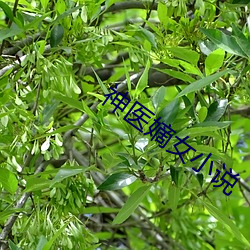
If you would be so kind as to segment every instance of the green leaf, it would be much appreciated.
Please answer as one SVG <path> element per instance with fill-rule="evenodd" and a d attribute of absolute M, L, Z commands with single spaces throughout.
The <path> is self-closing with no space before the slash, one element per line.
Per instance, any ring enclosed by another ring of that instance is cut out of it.
<path fill-rule="evenodd" d="M 8 241 L 10 249 L 11 250 L 21 250 L 21 248 L 20 248 L 16 245 L 10 240 Z"/>
<path fill-rule="evenodd" d="M 6 219 L 8 219 L 9 216 L 15 213 L 22 212 L 24 211 L 23 207 L 22 209 L 18 208 L 20 209 L 15 209 L 7 207 L 5 211 L 0 212 L 0 222 L 3 223 L 4 223 Z"/>
<path fill-rule="evenodd" d="M 43 248 L 46 244 L 48 242 L 45 236 L 43 235 L 41 235 L 37 246 L 36 249 L 37 250 L 43 250 Z"/>
<path fill-rule="evenodd" d="M 182 91 L 177 95 L 177 98 L 192 92 L 194 92 L 201 89 L 206 86 L 212 83 L 217 80 L 224 75 L 232 71 L 228 70 L 224 70 L 220 72 L 219 72 L 201 79 L 194 82 L 189 85 Z"/>
<path fill-rule="evenodd" d="M 85 112 L 85 111 L 81 102 L 72 98 L 71 98 L 67 96 L 65 96 L 57 92 L 54 92 L 53 95 L 54 98 L 64 103 L 68 104 L 68 105 L 77 109 L 83 112 Z"/>
<path fill-rule="evenodd" d="M 24 30 L 19 28 L 19 27 L 15 25 L 10 28 L 0 30 L 0 41 L 2 41 L 7 38 L 14 36 L 16 36 L 23 32 Z"/>
<path fill-rule="evenodd" d="M 51 47 L 55 47 L 60 43 L 63 38 L 64 32 L 64 27 L 60 24 L 59 24 L 55 26 L 54 27 L 51 32 L 50 41 L 50 43 Z"/>
<path fill-rule="evenodd" d="M 67 222 L 63 222 L 65 223 L 61 228 L 55 232 L 53 236 L 45 245 L 42 250 L 47 250 L 51 249 L 51 248 L 53 244 L 53 243 L 65 229 L 68 225 L 70 223 L 68 222 L 66 223 Z"/>
<path fill-rule="evenodd" d="M 204 177 L 202 173 L 197 173 L 199 174 L 195 174 L 195 176 L 199 183 L 202 188 L 204 181 Z"/>
<path fill-rule="evenodd" d="M 165 107 L 157 114 L 157 118 L 160 117 L 161 117 L 161 122 L 163 122 L 168 125 L 168 124 L 172 124 L 175 120 L 179 110 L 179 103 L 178 99 L 175 99 Z"/>
<path fill-rule="evenodd" d="M 109 92 L 105 85 L 100 78 L 96 73 L 93 68 L 94 75 L 95 73 L 96 78 L 102 89 L 104 93 L 105 94 L 109 94 Z"/>
<path fill-rule="evenodd" d="M 157 68 L 155 69 L 166 74 L 168 74 L 168 75 L 181 80 L 184 81 L 188 82 L 190 83 L 195 81 L 195 79 L 187 74 L 182 72 L 171 69 L 159 69 Z"/>
<path fill-rule="evenodd" d="M 45 104 L 44 107 L 42 114 L 42 124 L 46 124 L 50 119 L 53 115 L 56 109 L 58 108 L 59 102 L 55 100 L 52 100 L 49 104 Z"/>
<path fill-rule="evenodd" d="M 110 213 L 114 213 L 119 212 L 120 209 L 111 207 L 94 206 L 90 206 L 92 207 L 82 207 L 82 209 L 80 209 L 80 212 L 83 214 L 97 214 Z"/>
<path fill-rule="evenodd" d="M 250 248 L 250 243 L 240 231 L 237 226 L 233 223 L 233 221 L 228 218 L 224 213 L 214 206 L 208 202 L 202 201 L 205 206 L 210 214 L 214 217 L 220 222 L 221 222 L 226 229 L 239 240 L 245 245 L 249 248 Z"/>
<path fill-rule="evenodd" d="M 168 18 L 167 14 L 168 10 L 167 12 L 167 7 L 165 3 L 161 2 L 158 3 L 157 11 L 158 17 L 161 23 L 166 24 L 167 24 Z"/>
<path fill-rule="evenodd" d="M 221 31 L 216 29 L 208 29 L 200 28 L 201 32 L 202 32 L 213 42 L 220 48 L 232 54 L 238 55 L 242 57 L 246 57 L 246 55 L 241 48 L 237 42 L 236 38 L 232 36 L 229 36 L 225 34 Z"/>
<path fill-rule="evenodd" d="M 200 55 L 195 51 L 189 49 L 178 47 L 174 47 L 167 49 L 171 52 L 172 52 L 175 57 L 179 58 L 191 63 L 192 65 L 196 66 L 198 62 Z"/>
<path fill-rule="evenodd" d="M 210 75 L 220 69 L 220 68 L 223 64 L 224 61 L 225 51 L 221 49 L 218 49 L 209 54 L 205 61 L 205 72 L 207 76 Z"/>
<path fill-rule="evenodd" d="M 135 97 L 137 98 L 140 93 L 147 87 L 148 83 L 148 73 L 150 66 L 150 60 L 148 60 L 146 64 L 146 66 L 143 73 L 142 74 L 137 84 L 135 91 Z"/>
<path fill-rule="evenodd" d="M 54 178 L 51 183 L 51 186 L 55 184 L 56 183 L 60 182 L 66 178 L 71 177 L 69 176 L 73 176 L 86 171 L 86 169 L 82 167 L 76 166 L 78 167 L 69 166 L 67 167 L 61 168 L 58 172 Z"/>
<path fill-rule="evenodd" d="M 180 197 L 180 189 L 172 182 L 169 187 L 168 192 L 168 202 L 170 207 L 173 211 L 177 209 L 178 202 Z"/>
<path fill-rule="evenodd" d="M 244 36 L 244 39 L 243 39 L 240 37 L 235 37 L 236 40 L 238 44 L 245 54 L 249 57 L 250 57 L 250 43 Z"/>
<path fill-rule="evenodd" d="M 194 137 L 204 135 L 206 135 L 207 132 L 214 131 L 220 129 L 219 127 L 214 127 L 210 126 L 212 127 L 196 127 L 185 129 L 182 131 L 181 130 L 178 134 L 177 133 L 178 137 L 182 137 L 189 136 Z"/>
<path fill-rule="evenodd" d="M 0 1 L 0 8 L 2 8 L 6 16 L 12 21 L 14 21 L 14 17 L 13 13 L 11 9 L 7 4 L 2 1 Z"/>
<path fill-rule="evenodd" d="M 157 46 L 155 39 L 155 35 L 151 32 L 150 31 L 139 26 L 140 29 L 139 32 L 137 30 L 136 34 L 138 34 L 139 33 L 141 37 L 142 35 L 143 40 L 145 40 L 149 41 L 153 48 L 156 48 Z"/>
<path fill-rule="evenodd" d="M 153 95 L 151 99 L 152 99 L 152 103 L 155 109 L 156 111 L 157 109 L 161 104 L 164 99 L 164 98 L 166 94 L 166 87 L 162 86 L 159 88 L 158 88 L 154 95 Z"/>
<path fill-rule="evenodd" d="M 49 2 L 49 0 L 42 0 L 40 1 L 43 8 L 46 9 Z"/>
<path fill-rule="evenodd" d="M 198 112 L 198 117 L 200 122 L 203 122 L 205 119 L 207 115 L 208 111 L 208 110 L 204 105 L 203 108 L 202 106 Z"/>
<path fill-rule="evenodd" d="M 57 17 L 55 21 L 54 20 L 53 25 L 54 23 L 58 23 L 59 21 L 63 19 L 69 15 L 70 15 L 75 12 L 79 10 L 79 9 L 83 7 L 82 3 L 81 5 L 79 5 L 75 7 L 73 7 L 73 8 L 66 11 Z"/>
<path fill-rule="evenodd" d="M 232 168 L 233 164 L 232 158 L 227 155 L 224 153 L 218 152 L 220 151 L 215 148 L 210 146 L 204 145 L 196 145 L 195 148 L 198 154 L 199 153 L 203 153 L 207 154 L 211 153 L 213 156 L 213 157 L 223 161 L 228 168 Z"/>
<path fill-rule="evenodd" d="M 18 187 L 18 181 L 16 177 L 12 172 L 7 169 L 3 168 L 0 168 L 0 182 L 4 188 L 5 189 L 12 194 L 14 194 L 16 191 Z"/>
<path fill-rule="evenodd" d="M 41 177 L 33 176 L 26 178 L 26 187 L 24 191 L 25 192 L 38 191 L 43 190 L 49 188 L 51 184 L 51 180 L 46 179 Z"/>
<path fill-rule="evenodd" d="M 207 122 L 198 123 L 193 126 L 194 127 L 216 127 L 221 128 L 219 129 L 225 128 L 232 124 L 232 122 L 230 121 L 216 122 L 218 121 L 205 121 Z"/>
<path fill-rule="evenodd" d="M 171 164 L 170 168 L 170 172 L 172 181 L 174 182 L 177 187 L 178 187 L 179 173 L 181 170 L 180 168 L 173 167 Z"/>
<path fill-rule="evenodd" d="M 133 175 L 127 173 L 121 172 L 113 174 L 106 179 L 98 188 L 100 190 L 115 190 L 120 189 L 131 184 L 132 183 L 136 180 L 136 177 Z"/>
<path fill-rule="evenodd" d="M 233 4 L 241 4 L 245 5 L 249 4 L 250 1 L 248 0 L 233 0 L 232 3 Z"/>
<path fill-rule="evenodd" d="M 228 104 L 228 100 L 226 99 L 221 99 L 223 100 L 216 101 L 209 106 L 208 111 L 207 118 L 206 116 L 205 122 L 210 121 L 220 121 L 218 120 L 222 117 L 226 110 Z"/>
<path fill-rule="evenodd" d="M 126 220 L 134 211 L 136 209 L 143 199 L 147 194 L 151 186 L 152 185 L 144 185 L 136 190 L 128 199 L 117 215 L 112 223 L 113 224 L 120 224 Z"/>

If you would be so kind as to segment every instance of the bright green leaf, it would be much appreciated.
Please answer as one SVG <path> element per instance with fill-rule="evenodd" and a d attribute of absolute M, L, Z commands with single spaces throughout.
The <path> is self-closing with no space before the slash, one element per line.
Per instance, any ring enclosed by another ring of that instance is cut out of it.
<path fill-rule="evenodd" d="M 224 61 L 225 51 L 221 49 L 218 49 L 209 54 L 205 61 L 205 72 L 207 76 L 212 74 L 218 70 L 219 70 L 221 66 L 222 66 Z"/>
<path fill-rule="evenodd" d="M 191 63 L 192 65 L 196 66 L 198 62 L 200 55 L 195 51 L 189 49 L 178 47 L 173 47 L 168 49 L 175 57 L 179 58 Z"/>
<path fill-rule="evenodd" d="M 5 189 L 12 194 L 14 194 L 16 191 L 18 187 L 18 181 L 16 177 L 12 172 L 7 169 L 3 168 L 0 168 L 0 182 Z"/>

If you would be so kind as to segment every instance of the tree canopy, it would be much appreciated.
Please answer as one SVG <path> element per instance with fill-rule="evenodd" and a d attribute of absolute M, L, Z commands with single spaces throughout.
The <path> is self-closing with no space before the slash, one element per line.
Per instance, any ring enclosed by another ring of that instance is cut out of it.
<path fill-rule="evenodd" d="M 243 0 L 218 1 L 214 0 L 155 0 L 151 1 L 87 0 L 9 0 L 0 2 L 0 133 L 0 249 L 18 250 L 23 249 L 45 250 L 52 249 L 172 249 L 202 249 L 239 250 L 250 249 L 250 209 L 250 171 L 248 167 L 250 163 L 250 75 L 250 24 L 249 1 Z"/>

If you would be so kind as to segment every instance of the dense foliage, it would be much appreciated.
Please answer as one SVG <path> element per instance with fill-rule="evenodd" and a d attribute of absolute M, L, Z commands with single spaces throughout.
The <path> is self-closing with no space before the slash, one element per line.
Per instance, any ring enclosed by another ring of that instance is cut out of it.
<path fill-rule="evenodd" d="M 249 215 L 250 194 L 249 177 L 250 118 L 249 93 L 250 21 L 248 1 L 242 0 L 225 1 L 181 0 L 158 1 L 76 0 L 9 0 L 0 2 L 0 102 L 1 106 L 0 123 L 1 138 L 0 143 L 0 249 L 35 249 L 39 250 L 62 249 L 250 249 L 250 226 Z M 141 132 L 123 119 L 136 101 L 153 113 L 143 124 Z M 145 134 L 158 117 L 176 132 L 163 148 L 162 143 Z M 111 99 L 105 97 L 115 89 L 131 101 L 123 111 L 115 107 Z M 196 150 L 188 150 L 183 143 L 178 146 L 181 155 L 170 153 L 165 150 L 176 152 L 177 138 L 186 138 L 186 143 Z M 221 182 L 220 178 L 225 178 L 222 187 L 213 187 Z M 192 161 L 199 153 L 204 156 Z M 227 187 L 225 181 L 236 185 Z M 206 164 L 198 171 L 202 163 Z"/>

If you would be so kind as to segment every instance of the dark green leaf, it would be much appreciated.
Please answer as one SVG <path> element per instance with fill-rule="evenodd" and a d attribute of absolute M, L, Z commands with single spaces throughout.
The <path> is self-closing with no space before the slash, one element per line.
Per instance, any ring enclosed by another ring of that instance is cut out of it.
<path fill-rule="evenodd" d="M 197 178 L 197 179 L 201 187 L 203 186 L 204 181 L 204 177 L 202 173 L 199 173 L 194 176 Z"/>
<path fill-rule="evenodd" d="M 220 48 L 232 54 L 238 55 L 242 57 L 246 57 L 246 55 L 237 42 L 236 38 L 235 37 L 224 34 L 222 31 L 215 29 L 208 29 L 200 28 L 201 31 L 213 42 Z"/>
<path fill-rule="evenodd" d="M 232 4 L 241 4 L 245 5 L 249 4 L 250 1 L 248 0 L 233 0 Z"/>
<path fill-rule="evenodd" d="M 50 41 L 50 43 L 51 47 L 56 47 L 61 41 L 63 37 L 64 33 L 64 29 L 62 25 L 60 24 L 59 24 L 55 26 L 54 27 L 51 32 Z"/>
<path fill-rule="evenodd" d="M 170 166 L 170 172 L 172 181 L 177 185 L 175 186 L 178 186 L 179 172 L 182 170 L 179 168 L 175 168 L 177 167 Z"/>
<path fill-rule="evenodd" d="M 208 109 L 208 113 L 206 118 L 204 122 L 211 121 L 220 121 L 218 120 L 222 117 L 226 110 L 228 104 L 228 100 L 226 99 L 221 99 L 223 100 L 216 101 L 210 105 Z"/>
<path fill-rule="evenodd" d="M 172 124 L 175 120 L 179 110 L 179 103 L 178 99 L 174 99 L 174 100 L 161 110 L 157 115 L 157 117 L 161 117 L 161 122 L 163 122 L 168 125 L 168 124 Z"/>
<path fill-rule="evenodd" d="M 133 175 L 127 173 L 121 172 L 119 173 L 117 173 L 113 174 L 106 179 L 98 188 L 100 190 L 117 190 L 129 185 L 132 183 L 136 180 L 136 177 Z"/>
<path fill-rule="evenodd" d="M 6 16 L 12 21 L 14 21 L 14 17 L 13 13 L 11 9 L 7 4 L 2 1 L 0 1 L 0 8 L 2 8 Z"/>

